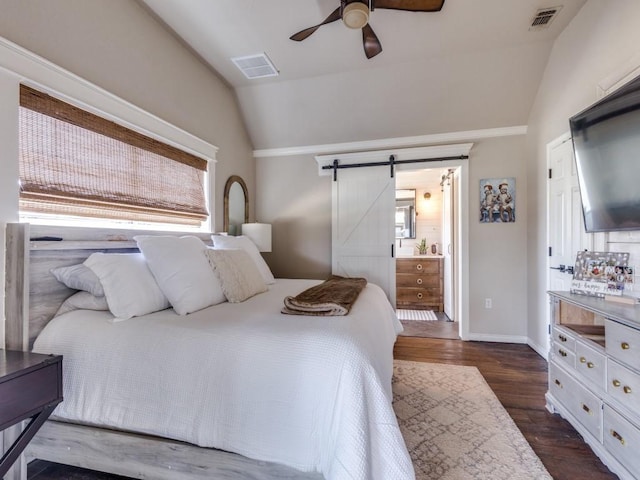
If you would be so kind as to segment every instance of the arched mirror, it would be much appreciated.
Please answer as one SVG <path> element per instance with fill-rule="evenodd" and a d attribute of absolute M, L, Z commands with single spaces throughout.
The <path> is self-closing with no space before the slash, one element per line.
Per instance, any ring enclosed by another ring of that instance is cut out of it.
<path fill-rule="evenodd" d="M 233 236 L 240 235 L 241 231 L 241 224 L 249 222 L 249 208 L 248 191 L 245 183 L 242 178 L 236 175 L 232 175 L 226 182 L 224 192 L 224 208 L 223 231 Z"/>

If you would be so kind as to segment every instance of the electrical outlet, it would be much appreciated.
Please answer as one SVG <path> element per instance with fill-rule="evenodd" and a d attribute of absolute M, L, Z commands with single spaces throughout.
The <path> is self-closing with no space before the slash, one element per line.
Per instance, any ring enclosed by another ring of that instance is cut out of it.
<path fill-rule="evenodd" d="M 492 307 L 492 299 L 490 298 L 485 298 L 485 308 L 487 309 L 491 309 Z"/>

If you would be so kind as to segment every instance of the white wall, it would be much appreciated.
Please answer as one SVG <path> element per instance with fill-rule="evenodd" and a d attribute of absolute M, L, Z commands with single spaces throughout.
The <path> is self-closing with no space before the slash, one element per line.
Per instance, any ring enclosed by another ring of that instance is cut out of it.
<path fill-rule="evenodd" d="M 527 191 L 524 135 L 475 141 L 470 153 L 469 166 L 470 204 L 462 207 L 470 209 L 469 235 L 471 240 L 470 251 L 470 317 L 469 334 L 472 339 L 522 341 L 526 340 L 526 299 Z M 257 217 L 260 221 L 272 223 L 274 235 L 274 252 L 265 255 L 276 276 L 324 278 L 331 273 L 331 176 L 318 176 L 317 164 L 312 155 L 257 159 Z M 517 182 L 517 221 L 512 224 L 479 224 L 479 182 L 481 178 L 515 177 Z M 484 309 L 484 298 L 493 298 L 493 309 Z"/>
<path fill-rule="evenodd" d="M 528 335 L 534 345 L 545 345 L 547 336 L 546 313 L 548 306 L 546 295 L 546 273 L 545 266 L 547 251 L 546 201 L 546 144 L 568 131 L 568 119 L 597 100 L 598 84 L 613 77 L 627 74 L 633 66 L 640 66 L 640 58 L 638 48 L 640 44 L 640 3 L 636 0 L 589 0 L 555 42 L 530 116 L 527 140 L 527 172 L 529 201 L 528 224 L 529 237 L 528 256 L 528 285 L 529 297 L 528 314 L 529 322 Z"/>
<path fill-rule="evenodd" d="M 215 173 L 211 178 L 211 194 L 210 203 L 213 207 L 214 229 L 222 229 L 223 190 L 226 179 L 232 174 L 242 175 L 249 189 L 251 219 L 254 215 L 255 164 L 250 143 L 232 90 L 198 58 L 170 33 L 135 0 L 0 0 L 0 35 L 26 49 L 219 148 Z M 0 243 L 4 252 L 4 226 L 18 218 L 17 189 L 18 178 L 17 127 L 18 80 L 0 68 L 0 230 Z M 4 288 L 4 253 L 0 257 L 0 283 Z M 4 322 L 0 320 L 0 346 L 4 341 Z M 4 304 L 0 313 L 4 319 Z"/>

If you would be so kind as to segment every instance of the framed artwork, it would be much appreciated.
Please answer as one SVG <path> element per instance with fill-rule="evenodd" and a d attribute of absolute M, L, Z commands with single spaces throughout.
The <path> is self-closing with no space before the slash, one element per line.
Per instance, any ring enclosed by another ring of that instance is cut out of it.
<path fill-rule="evenodd" d="M 606 295 L 622 295 L 625 285 L 633 282 L 633 268 L 628 266 L 629 253 L 623 252 L 600 252 L 580 251 L 577 255 L 571 287 L 571 292 L 586 295 L 602 297 Z"/>
<path fill-rule="evenodd" d="M 511 223 L 515 222 L 516 214 L 516 197 L 515 178 L 510 177 L 508 178 L 489 178 L 480 180 L 480 210 L 479 214 L 481 223 Z"/>

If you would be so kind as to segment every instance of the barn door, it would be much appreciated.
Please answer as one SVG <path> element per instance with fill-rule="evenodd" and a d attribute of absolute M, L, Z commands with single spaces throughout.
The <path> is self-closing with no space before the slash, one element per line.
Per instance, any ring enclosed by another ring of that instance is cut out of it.
<path fill-rule="evenodd" d="M 362 167 L 358 168 L 340 170 L 333 184 L 332 214 L 332 272 L 337 275 L 353 277 L 365 277 L 369 282 L 377 284 L 384 290 L 391 304 L 395 307 L 395 263 L 394 248 L 395 178 L 391 177 L 389 168 L 379 167 Z"/>

